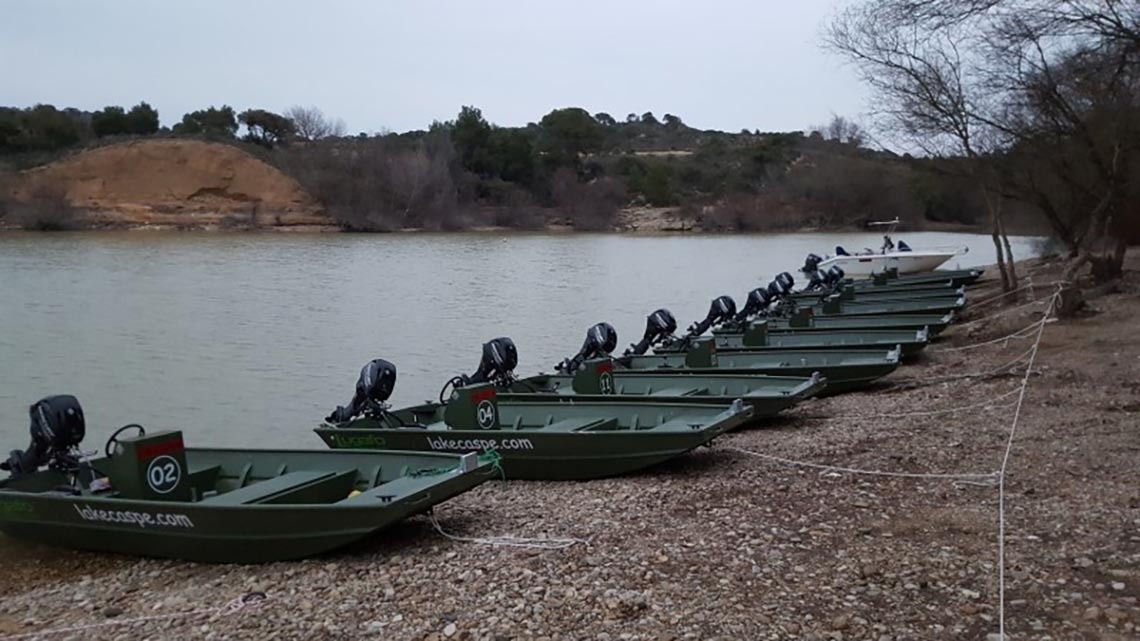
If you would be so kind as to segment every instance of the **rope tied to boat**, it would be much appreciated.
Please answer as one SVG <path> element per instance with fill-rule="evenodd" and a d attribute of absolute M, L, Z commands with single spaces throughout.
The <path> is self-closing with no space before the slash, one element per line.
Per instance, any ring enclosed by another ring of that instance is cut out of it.
<path fill-rule="evenodd" d="M 468 537 L 452 534 L 444 530 L 438 521 L 433 510 L 428 510 L 428 517 L 434 528 L 438 533 L 448 539 L 458 542 L 472 543 L 497 547 L 511 547 L 544 550 L 550 551 L 568 548 L 578 544 L 589 546 L 589 540 L 573 537 L 517 537 L 509 535 L 501 535 L 482 537 Z"/>
<path fill-rule="evenodd" d="M 977 348 L 1001 343 L 1004 348 L 1010 341 L 1028 339 L 1036 332 L 1041 321 L 1038 320 L 1010 334 L 989 340 L 961 346 L 949 347 L 942 348 L 937 351 L 944 352 L 964 351 Z"/>
<path fill-rule="evenodd" d="M 206 615 L 232 616 L 244 610 L 257 608 L 269 598 L 265 592 L 253 591 L 239 596 L 221 605 L 182 612 L 113 619 L 96 623 L 83 624 L 24 633 L 0 636 L 0 641 L 11 641 L 59 635 L 96 629 L 126 626 L 153 621 L 200 617 Z"/>
<path fill-rule="evenodd" d="M 780 457 L 731 446 L 724 448 L 775 463 L 792 466 L 818 469 L 830 472 L 882 477 L 949 480 L 963 484 L 996 486 L 998 490 L 998 561 L 999 587 L 997 615 L 1000 639 L 1006 639 L 1005 594 L 1005 483 L 1014 442 L 1031 375 L 1038 355 L 1045 327 L 1053 320 L 1051 316 L 1060 297 L 1061 285 L 1057 284 L 1056 290 L 1047 298 L 1030 304 L 1047 303 L 1041 318 L 1030 326 L 1037 331 L 1034 342 L 1028 350 L 1012 361 L 990 372 L 1007 371 L 1011 366 L 1025 362 L 1025 368 L 1020 384 L 1014 391 L 999 397 L 1017 395 L 1003 455 L 998 469 L 993 472 L 983 474 L 933 473 L 918 473 L 863 469 L 823 464 Z M 976 378 L 979 374 L 968 374 L 947 379 Z"/>

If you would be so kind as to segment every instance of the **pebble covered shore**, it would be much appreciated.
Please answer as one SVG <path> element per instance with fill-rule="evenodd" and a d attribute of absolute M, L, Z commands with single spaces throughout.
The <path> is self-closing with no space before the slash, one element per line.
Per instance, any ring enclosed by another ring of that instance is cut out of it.
<path fill-rule="evenodd" d="M 830 466 L 911 473 L 991 473 L 1001 468 L 1022 373 L 962 379 L 959 374 L 992 370 L 1027 350 L 1033 337 L 966 350 L 951 350 L 1014 332 L 1034 322 L 1034 307 L 986 323 L 951 327 L 940 340 L 873 390 L 806 402 L 768 426 L 727 435 L 708 447 L 639 475 L 591 482 L 490 482 L 437 508 L 436 517 L 446 532 L 465 537 L 504 535 L 581 538 L 589 542 L 554 551 L 489 546 L 443 538 L 426 517 L 413 518 L 362 544 L 312 560 L 256 566 L 217 566 L 76 552 L 0 540 L 6 580 L 0 588 L 0 639 L 77 626 L 44 639 L 290 639 L 575 640 L 788 639 L 823 640 L 998 639 L 998 490 L 993 482 L 863 475 L 773 462 L 739 450 Z M 1092 313 L 1046 325 L 1025 396 L 1005 483 L 1005 612 L 1008 639 L 1140 639 L 1140 334 L 1136 332 L 1140 301 L 1133 271 L 1122 292 L 1091 300 Z M 216 611 L 191 614 L 257 590 L 267 600 L 229 615 Z M 1032 263 L 1037 296 L 1045 296 L 1060 267 Z M 965 321 L 1000 310 L 990 304 L 967 315 Z M 970 295 L 979 300 L 994 289 L 985 285 Z"/>

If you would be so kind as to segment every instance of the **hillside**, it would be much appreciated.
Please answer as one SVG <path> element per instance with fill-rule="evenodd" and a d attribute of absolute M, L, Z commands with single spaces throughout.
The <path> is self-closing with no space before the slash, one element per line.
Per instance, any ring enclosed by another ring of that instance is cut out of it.
<path fill-rule="evenodd" d="M 191 140 L 152 139 L 120 143 L 85 151 L 16 175 L 8 195 L 18 204 L 60 198 L 77 210 L 78 225 L 100 227 L 193 228 L 244 227 L 314 228 L 333 224 L 297 182 L 270 165 L 232 145 Z"/>

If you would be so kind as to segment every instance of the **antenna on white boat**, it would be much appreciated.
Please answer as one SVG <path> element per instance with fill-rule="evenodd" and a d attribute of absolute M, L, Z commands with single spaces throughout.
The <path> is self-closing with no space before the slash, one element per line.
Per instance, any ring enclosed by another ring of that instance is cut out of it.
<path fill-rule="evenodd" d="M 888 228 L 884 236 L 884 242 L 880 252 L 886 254 L 895 250 L 895 245 L 890 237 L 901 220 L 896 216 L 892 221 L 874 221 L 866 223 L 867 227 L 876 226 L 887 226 Z"/>
<path fill-rule="evenodd" d="M 874 221 L 865 223 L 868 226 L 897 226 L 901 221 L 897 216 L 895 219 L 888 221 Z"/>

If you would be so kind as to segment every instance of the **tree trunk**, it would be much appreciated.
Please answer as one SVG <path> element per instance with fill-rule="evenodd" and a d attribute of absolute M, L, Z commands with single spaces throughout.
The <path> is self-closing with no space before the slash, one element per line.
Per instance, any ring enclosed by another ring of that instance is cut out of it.
<path fill-rule="evenodd" d="M 1003 248 L 1001 243 L 997 217 L 995 212 L 991 210 L 992 233 L 991 234 L 993 242 L 995 246 L 997 263 L 1002 283 L 1003 292 L 1008 292 L 1012 289 L 1007 272 L 1005 264 Z"/>
<path fill-rule="evenodd" d="M 998 199 L 995 203 L 994 196 L 987 187 L 988 173 L 980 177 L 982 196 L 991 218 L 992 236 L 995 247 L 998 268 L 1001 277 L 1003 293 L 1007 293 L 1016 288 L 1016 279 L 1013 273 L 1012 255 L 1009 256 L 1008 267 L 1005 253 L 1008 249 L 1008 240 L 1005 236 L 1001 215 L 1001 195 L 996 195 Z M 1005 238 L 1005 248 L 1002 242 Z"/>
<path fill-rule="evenodd" d="M 1012 254 L 1011 245 L 1007 234 L 1004 228 L 1004 222 L 1000 208 L 997 212 L 998 229 L 1004 248 L 1006 262 L 1011 291 L 1017 289 L 1018 285 L 1018 279 L 1016 273 L 1015 262 Z"/>

